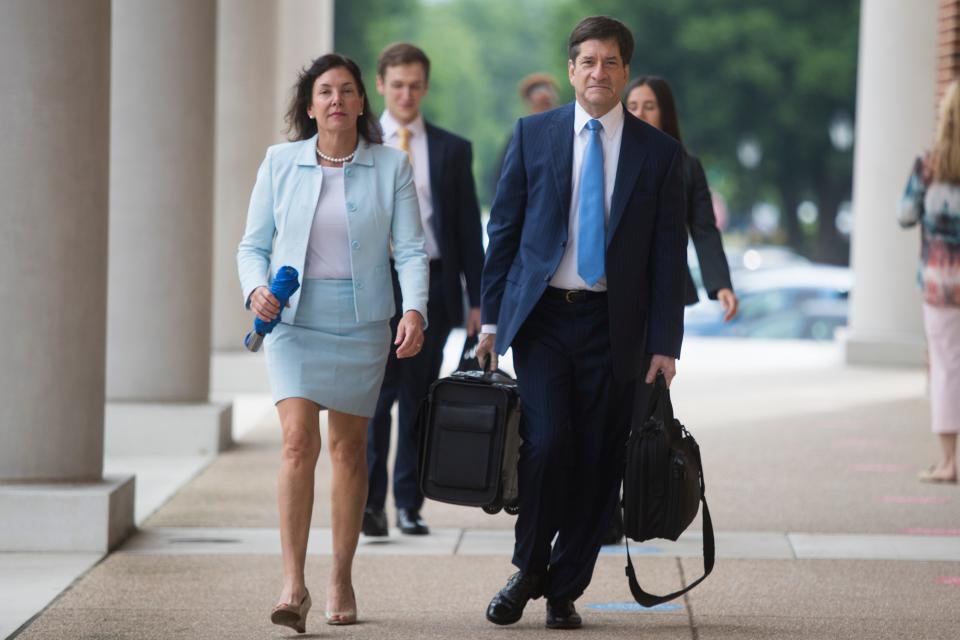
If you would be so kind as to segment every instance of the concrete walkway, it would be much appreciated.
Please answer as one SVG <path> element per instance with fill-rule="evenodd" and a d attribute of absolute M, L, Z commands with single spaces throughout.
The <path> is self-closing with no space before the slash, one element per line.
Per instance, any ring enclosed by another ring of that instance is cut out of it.
<path fill-rule="evenodd" d="M 577 603 L 586 623 L 580 635 L 607 638 L 960 638 L 960 487 L 916 483 L 915 472 L 932 461 L 936 444 L 928 430 L 924 371 L 841 367 L 835 345 L 689 340 L 673 392 L 676 412 L 701 443 L 711 510 L 718 535 L 718 563 L 713 575 L 686 597 L 649 611 L 634 605 L 625 580 L 623 546 L 603 549 L 591 587 Z M 58 638 L 277 638 L 289 635 L 266 620 L 279 589 L 280 569 L 275 493 L 279 437 L 276 416 L 268 402 L 245 404 L 243 418 L 253 427 L 142 524 L 140 533 L 90 570 L 90 558 L 64 558 L 50 565 L 62 572 L 86 572 L 15 637 L 21 639 Z M 531 603 L 522 622 L 504 629 L 484 621 L 484 606 L 511 573 L 512 517 L 428 501 L 423 514 L 435 531 L 428 537 L 404 537 L 394 531 L 387 541 L 362 540 L 354 576 L 362 624 L 339 629 L 323 625 L 324 584 L 329 562 L 329 463 L 324 454 L 320 466 L 307 578 L 316 602 L 305 637 L 354 638 L 555 637 L 560 632 L 543 629 L 543 601 Z M 641 581 L 648 590 L 666 592 L 694 580 L 701 572 L 699 522 L 676 543 L 650 542 L 631 546 Z"/>

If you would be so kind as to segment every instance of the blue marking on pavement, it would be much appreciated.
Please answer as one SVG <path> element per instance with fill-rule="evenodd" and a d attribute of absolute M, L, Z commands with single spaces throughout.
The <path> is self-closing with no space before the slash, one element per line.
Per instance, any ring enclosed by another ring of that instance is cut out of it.
<path fill-rule="evenodd" d="M 597 610 L 619 612 L 671 612 L 684 609 L 682 605 L 667 603 L 657 605 L 653 607 L 645 607 L 635 602 L 614 602 L 610 603 L 600 603 L 588 604 L 586 608 Z"/>
<path fill-rule="evenodd" d="M 652 546 L 630 546 L 630 553 L 633 555 L 658 555 L 663 554 L 663 550 L 660 548 Z M 621 543 L 614 545 L 601 546 L 600 555 L 620 555 L 625 553 L 624 547 Z"/>

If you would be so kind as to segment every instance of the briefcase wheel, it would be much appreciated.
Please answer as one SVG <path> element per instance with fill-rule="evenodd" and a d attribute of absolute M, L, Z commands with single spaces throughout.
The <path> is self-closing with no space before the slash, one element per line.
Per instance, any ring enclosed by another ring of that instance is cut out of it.
<path fill-rule="evenodd" d="M 507 514 L 512 515 L 518 515 L 520 509 L 519 504 L 508 505 L 504 506 L 504 510 Z"/>
<path fill-rule="evenodd" d="M 488 504 L 482 506 L 483 511 L 491 515 L 497 514 L 502 510 L 502 506 L 499 500 L 495 501 L 495 502 Z"/>

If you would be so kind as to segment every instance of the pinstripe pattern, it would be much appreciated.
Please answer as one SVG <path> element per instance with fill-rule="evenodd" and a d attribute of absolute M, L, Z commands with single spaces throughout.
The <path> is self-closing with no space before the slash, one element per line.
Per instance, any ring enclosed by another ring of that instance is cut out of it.
<path fill-rule="evenodd" d="M 686 262 L 681 146 L 675 140 L 626 113 L 607 236 L 606 271 L 614 374 L 621 380 L 638 376 L 645 352 L 679 357 L 683 331 L 684 277 Z M 507 151 L 488 226 L 489 242 L 482 280 L 483 323 L 497 325 L 497 352 L 504 353 L 542 295 L 561 259 L 568 234 L 567 224 L 571 194 L 574 104 L 519 120 Z"/>

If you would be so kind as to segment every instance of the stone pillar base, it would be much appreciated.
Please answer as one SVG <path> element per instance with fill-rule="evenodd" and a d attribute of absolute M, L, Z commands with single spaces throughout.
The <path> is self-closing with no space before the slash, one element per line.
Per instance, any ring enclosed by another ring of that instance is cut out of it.
<path fill-rule="evenodd" d="M 926 343 L 924 337 L 910 334 L 870 334 L 854 331 L 842 332 L 838 337 L 843 347 L 845 362 L 850 365 L 925 366 L 927 362 Z"/>
<path fill-rule="evenodd" d="M 104 477 L 101 481 L 85 483 L 29 483 L 0 485 L 0 552 L 108 552 L 125 540 L 134 530 L 134 504 L 135 482 L 134 475 Z"/>
<path fill-rule="evenodd" d="M 255 393 L 259 394 L 270 393 L 270 389 L 265 356 L 262 350 L 256 354 L 245 350 L 218 350 L 211 353 L 210 381 L 210 389 L 212 393 Z"/>
<path fill-rule="evenodd" d="M 153 403 L 107 402 L 105 414 L 105 456 L 118 456 L 212 455 L 228 449 L 232 444 L 232 403 Z"/>

